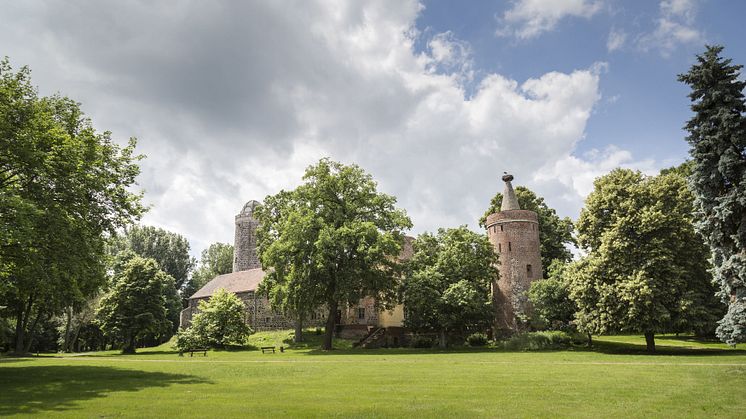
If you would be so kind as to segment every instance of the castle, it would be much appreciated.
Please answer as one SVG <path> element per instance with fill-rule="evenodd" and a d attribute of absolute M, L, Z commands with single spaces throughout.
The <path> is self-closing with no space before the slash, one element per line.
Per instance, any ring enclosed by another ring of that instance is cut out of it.
<path fill-rule="evenodd" d="M 486 225 L 488 237 L 500 257 L 499 278 L 493 284 L 493 302 L 495 309 L 495 330 L 502 334 L 518 330 L 520 326 L 518 319 L 527 314 L 530 309 L 527 297 L 527 292 L 531 282 L 541 277 L 542 270 L 540 253 L 538 216 L 535 212 L 521 209 L 512 186 L 513 175 L 505 175 L 502 179 L 505 183 L 501 210 L 488 216 Z M 255 330 L 280 329 L 292 329 L 295 322 L 271 308 L 267 297 L 257 293 L 257 288 L 265 275 L 258 258 L 256 236 L 258 222 L 254 216 L 254 211 L 261 203 L 251 200 L 245 204 L 242 210 L 235 217 L 235 230 L 233 272 L 216 277 L 190 297 L 188 307 L 181 312 L 181 328 L 188 328 L 192 317 L 198 310 L 199 301 L 209 299 L 220 287 L 236 294 L 246 304 L 246 322 Z M 396 347 L 405 332 L 403 327 L 404 309 L 400 304 L 390 311 L 379 308 L 372 298 L 362 298 L 358 304 L 338 311 L 336 322 L 338 326 L 337 335 L 341 337 L 354 337 L 375 336 Z M 305 320 L 305 327 L 324 326 L 327 313 L 322 308 Z M 399 258 L 405 260 L 411 257 L 413 238 L 407 237 Z"/>

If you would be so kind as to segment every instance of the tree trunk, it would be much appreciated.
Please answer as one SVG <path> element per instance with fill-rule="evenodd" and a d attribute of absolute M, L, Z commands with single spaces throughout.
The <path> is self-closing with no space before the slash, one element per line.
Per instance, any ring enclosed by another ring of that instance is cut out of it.
<path fill-rule="evenodd" d="M 24 353 L 29 353 L 32 345 L 35 331 L 37 325 L 43 313 L 39 312 L 36 317 L 34 321 L 28 329 L 28 334 L 27 339 L 25 344 Z M 51 314 L 48 316 L 51 317 Z M 37 350 L 38 353 L 38 347 Z"/>
<path fill-rule="evenodd" d="M 645 336 L 646 342 L 647 351 L 651 353 L 655 352 L 655 345 L 654 332 L 645 332 Z"/>
<path fill-rule="evenodd" d="M 588 337 L 587 344 L 587 345 L 590 349 L 592 346 L 592 335 L 589 331 L 589 333 L 587 333 L 587 339 Z"/>
<path fill-rule="evenodd" d="M 298 343 L 303 341 L 302 333 L 303 325 L 303 320 L 301 316 L 300 315 L 296 321 L 295 326 L 294 343 Z"/>
<path fill-rule="evenodd" d="M 336 314 L 337 316 L 338 303 L 335 301 L 332 302 L 328 303 L 329 309 L 329 313 L 327 317 L 325 334 L 324 338 L 323 347 L 321 347 L 325 350 L 332 350 L 332 340 L 335 326 Z"/>
<path fill-rule="evenodd" d="M 72 310 L 72 306 L 66 307 L 66 322 L 63 347 L 63 352 L 70 353 L 72 345 L 71 338 L 71 332 Z"/>
<path fill-rule="evenodd" d="M 15 352 L 18 354 L 22 354 L 28 352 L 24 350 L 26 346 L 26 332 L 33 303 L 33 296 L 29 296 L 27 304 L 19 303 L 17 308 L 16 325 L 16 331 Z"/>
<path fill-rule="evenodd" d="M 442 329 L 440 332 L 439 344 L 440 348 L 445 349 L 447 346 L 447 337 L 445 329 Z"/>
<path fill-rule="evenodd" d="M 127 336 L 125 340 L 123 345 L 122 352 L 124 354 L 136 354 L 135 347 L 136 344 L 134 335 L 129 335 L 131 336 Z"/>

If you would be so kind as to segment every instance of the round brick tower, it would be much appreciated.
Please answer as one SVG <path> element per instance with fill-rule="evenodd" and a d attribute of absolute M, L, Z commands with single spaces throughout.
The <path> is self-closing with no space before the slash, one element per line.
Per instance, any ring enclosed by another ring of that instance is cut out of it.
<path fill-rule="evenodd" d="M 530 309 L 527 296 L 530 285 L 534 280 L 541 278 L 542 272 L 539 236 L 538 216 L 535 212 L 528 210 L 521 210 L 511 183 L 514 176 L 507 174 L 501 178 L 505 183 L 505 187 L 500 211 L 489 215 L 486 222 L 488 237 L 499 256 L 500 262 L 499 270 L 500 278 L 493 285 L 493 301 L 496 313 L 496 328 L 499 333 L 506 334 L 514 332 L 519 328 L 516 316 L 528 314 Z"/>
<path fill-rule="evenodd" d="M 257 247 L 256 230 L 259 224 L 253 215 L 255 208 L 261 205 L 258 201 L 252 200 L 245 204 L 240 213 L 235 216 L 235 232 L 234 251 L 233 272 L 243 271 L 257 268 L 261 268 L 257 252 Z"/>

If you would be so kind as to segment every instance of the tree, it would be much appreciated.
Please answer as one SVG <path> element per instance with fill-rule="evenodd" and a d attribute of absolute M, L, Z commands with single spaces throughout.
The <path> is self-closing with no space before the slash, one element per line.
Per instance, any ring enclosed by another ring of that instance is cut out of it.
<path fill-rule="evenodd" d="M 251 328 L 245 323 L 246 307 L 239 297 L 234 294 L 223 289 L 218 289 L 207 301 L 203 300 L 199 302 L 199 311 L 194 317 L 189 329 L 179 333 L 177 345 L 181 351 L 204 346 L 222 348 L 229 345 L 243 345 L 248 337 L 252 332 Z"/>
<path fill-rule="evenodd" d="M 307 169 L 303 178 L 304 183 L 292 191 L 281 191 L 278 195 L 268 197 L 255 213 L 261 225 L 258 231 L 260 259 L 267 274 L 263 282 L 264 288 L 277 308 L 296 315 L 305 315 L 325 305 L 328 311 L 323 348 L 332 350 L 332 338 L 340 305 L 353 305 L 366 296 L 373 297 L 383 308 L 393 305 L 398 268 L 397 258 L 404 242 L 403 230 L 411 227 L 411 222 L 404 211 L 395 207 L 396 199 L 392 196 L 377 192 L 376 182 L 357 165 L 344 165 L 325 158 Z"/>
<path fill-rule="evenodd" d="M 405 326 L 416 331 L 435 331 L 440 333 L 440 346 L 445 347 L 451 333 L 455 332 L 465 335 L 469 332 L 482 331 L 488 327 L 494 315 L 490 299 L 490 290 L 493 281 L 497 279 L 498 273 L 495 267 L 498 262 L 498 256 L 485 234 L 477 234 L 463 227 L 448 229 L 439 229 L 437 235 L 426 233 L 419 236 L 414 243 L 414 253 L 412 258 L 407 264 L 407 273 L 402 285 L 402 300 L 407 311 Z"/>
<path fill-rule="evenodd" d="M 131 139 L 128 146 L 122 148 L 114 143 L 109 132 L 96 133 L 91 122 L 82 112 L 78 103 L 62 96 L 40 97 L 31 85 L 29 68 L 24 67 L 14 73 L 5 58 L 0 63 L 0 226 L 0 299 L 0 305 L 5 307 L 15 319 L 15 352 L 28 352 L 37 327 L 62 311 L 64 307 L 83 301 L 98 290 L 105 281 L 104 252 L 106 237 L 116 235 L 116 230 L 130 223 L 142 214 L 141 195 L 129 192 L 139 172 L 137 161 L 143 157 L 134 155 L 135 140 Z"/>
<path fill-rule="evenodd" d="M 655 351 L 655 333 L 677 331 L 684 325 L 694 329 L 694 323 L 706 320 L 703 316 L 711 305 L 710 277 L 707 271 L 707 249 L 695 233 L 691 216 L 693 199 L 684 179 L 675 172 L 647 178 L 639 172 L 617 169 L 595 181 L 594 190 L 588 197 L 577 224 L 579 243 L 587 253 L 586 257 L 572 265 L 565 274 L 569 282 L 570 296 L 577 305 L 576 321 L 580 329 L 588 333 L 627 332 L 641 332 L 645 334 L 648 351 Z"/>
<path fill-rule="evenodd" d="M 569 288 L 564 278 L 564 272 L 568 265 L 557 259 L 555 259 L 548 269 L 549 273 L 547 278 L 532 283 L 528 295 L 533 307 L 533 315 L 544 325 L 550 329 L 562 329 L 567 327 L 573 319 L 577 307 L 573 301 L 569 298 Z"/>
<path fill-rule="evenodd" d="M 181 290 L 187 282 L 189 275 L 196 263 L 195 259 L 189 255 L 190 247 L 188 240 L 182 235 L 152 226 L 139 226 L 135 225 L 128 230 L 123 237 L 118 250 L 129 249 L 139 256 L 156 260 L 162 270 L 175 279 L 177 290 Z"/>
<path fill-rule="evenodd" d="M 122 352 L 126 354 L 134 354 L 137 341 L 151 335 L 168 335 L 173 328 L 173 324 L 167 317 L 168 301 L 167 297 L 175 287 L 173 278 L 161 270 L 155 260 L 134 256 L 125 266 L 121 274 L 115 278 L 111 291 L 102 299 L 97 316 L 99 325 L 106 335 L 115 339 L 122 344 Z"/>
<path fill-rule="evenodd" d="M 221 243 L 214 243 L 202 251 L 199 264 L 192 274 L 182 291 L 182 298 L 188 298 L 208 282 L 217 276 L 232 272 L 234 250 L 232 245 Z"/>
<path fill-rule="evenodd" d="M 693 163 L 690 182 L 696 201 L 697 219 L 697 230 L 704 238 L 711 251 L 712 274 L 719 285 L 718 295 L 728 308 L 717 329 L 718 338 L 731 345 L 746 341 L 746 106 L 743 93 L 746 82 L 740 79 L 741 65 L 733 65 L 732 60 L 721 57 L 723 46 L 707 46 L 705 53 L 697 56 L 697 61 L 686 74 L 679 75 L 679 80 L 689 85 L 692 89 L 689 95 L 695 115 L 685 124 L 689 134 L 687 138 Z"/>
<path fill-rule="evenodd" d="M 538 216 L 540 239 L 540 249 L 542 258 L 543 273 L 545 277 L 553 260 L 559 260 L 563 262 L 568 262 L 572 260 L 572 254 L 567 245 L 577 245 L 573 235 L 574 225 L 569 217 L 561 218 L 557 215 L 555 210 L 547 205 L 542 197 L 537 196 L 534 192 L 523 186 L 519 186 L 514 189 L 521 209 L 535 211 Z M 500 211 L 502 199 L 502 194 L 498 192 L 492 199 L 489 207 L 485 213 L 480 219 L 480 225 L 484 227 L 488 215 Z"/>

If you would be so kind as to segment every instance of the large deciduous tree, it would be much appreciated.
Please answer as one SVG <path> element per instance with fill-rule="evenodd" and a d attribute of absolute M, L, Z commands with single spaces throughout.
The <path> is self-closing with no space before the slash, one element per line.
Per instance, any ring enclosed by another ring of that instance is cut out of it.
<path fill-rule="evenodd" d="M 140 156 L 134 155 L 135 140 L 131 139 L 128 146 L 121 148 L 112 140 L 109 132 L 98 133 L 82 112 L 78 103 L 61 96 L 39 97 L 30 80 L 30 71 L 25 67 L 14 73 L 7 59 L 0 61 L 0 305 L 15 321 L 15 352 L 25 352 L 29 350 L 36 325 L 61 312 L 64 307 L 81 302 L 98 290 L 105 280 L 104 261 L 106 235 L 115 235 L 116 230 L 138 218 L 144 209 L 140 202 L 141 196 L 130 191 L 139 172 L 137 164 Z"/>
<path fill-rule="evenodd" d="M 714 325 L 716 306 L 708 272 L 707 248 L 695 232 L 692 217 L 693 198 L 683 177 L 676 173 L 663 174 L 655 177 L 648 177 L 631 170 L 617 169 L 595 181 L 595 190 L 588 196 L 577 225 L 579 243 L 588 255 L 569 268 L 565 275 L 569 282 L 571 297 L 579 307 L 575 317 L 580 329 L 589 333 L 628 332 L 644 333 L 649 351 L 655 351 L 654 334 L 675 331 L 691 331 L 702 332 Z"/>
<path fill-rule="evenodd" d="M 540 239 L 540 247 L 542 259 L 543 273 L 546 278 L 549 267 L 555 259 L 564 262 L 572 261 L 572 254 L 567 245 L 577 245 L 573 236 L 574 226 L 569 217 L 560 218 L 554 209 L 549 207 L 543 198 L 524 186 L 517 186 L 515 190 L 516 196 L 522 209 L 536 212 L 538 216 Z M 484 226 L 488 215 L 500 211 L 502 199 L 502 194 L 498 192 L 492 199 L 489 207 L 480 220 L 480 225 Z"/>
<path fill-rule="evenodd" d="M 463 227 L 448 229 L 439 229 L 436 235 L 426 233 L 419 236 L 413 244 L 414 252 L 412 259 L 407 263 L 406 275 L 402 285 L 402 299 L 407 312 L 404 324 L 409 328 L 416 331 L 439 332 L 441 347 L 445 347 L 451 334 L 458 333 L 463 336 L 470 332 L 481 332 L 488 328 L 494 316 L 490 296 L 491 283 L 498 278 L 497 264 L 498 256 L 485 234 L 477 234 Z"/>
<path fill-rule="evenodd" d="M 263 205 L 255 211 L 260 224 L 258 232 L 260 259 L 267 274 L 263 282 L 263 287 L 277 307 L 293 315 L 305 315 L 325 305 L 328 311 L 323 348 L 332 350 L 332 337 L 336 324 L 337 312 L 342 306 L 356 304 L 362 297 L 371 296 L 384 307 L 394 302 L 398 268 L 397 258 L 404 242 L 403 230 L 411 228 L 411 222 L 404 211 L 395 207 L 396 199 L 392 196 L 378 192 L 376 182 L 357 165 L 346 165 L 323 158 L 315 165 L 308 167 L 303 177 L 304 183 L 292 191 L 284 191 L 266 198 Z"/>
<path fill-rule="evenodd" d="M 130 228 L 122 238 L 117 250 L 123 250 L 127 249 L 144 258 L 151 258 L 156 260 L 162 270 L 174 278 L 177 290 L 181 290 L 187 282 L 189 275 L 196 263 L 195 259 L 189 255 L 190 247 L 188 240 L 182 235 L 152 226 L 143 226 L 135 225 Z"/>
<path fill-rule="evenodd" d="M 106 335 L 121 343 L 123 353 L 135 353 L 136 341 L 155 335 L 165 335 L 169 337 L 174 324 L 167 316 L 169 301 L 167 297 L 175 292 L 175 281 L 171 276 L 162 271 L 155 260 L 134 256 L 125 264 L 121 273 L 115 277 L 110 291 L 101 301 L 97 316 L 98 323 Z"/>
<path fill-rule="evenodd" d="M 717 334 L 720 339 L 731 345 L 746 341 L 746 108 L 743 92 L 746 82 L 740 78 L 741 65 L 733 65 L 731 60 L 721 57 L 723 46 L 708 46 L 704 54 L 697 56 L 697 63 L 692 66 L 688 73 L 680 75 L 679 80 L 691 86 L 691 109 L 695 114 L 686 125 L 693 164 L 690 180 L 696 203 L 698 232 L 703 236 L 712 253 L 711 261 L 713 275 L 720 288 L 718 295 L 728 306 L 727 312 L 719 323 Z"/>
<path fill-rule="evenodd" d="M 189 329 L 180 332 L 177 341 L 177 346 L 181 351 L 205 347 L 223 348 L 230 345 L 244 345 L 246 340 L 253 331 L 245 322 L 246 307 L 237 295 L 224 289 L 218 289 L 209 299 L 200 301 L 199 306 L 199 311 L 193 318 Z"/>

